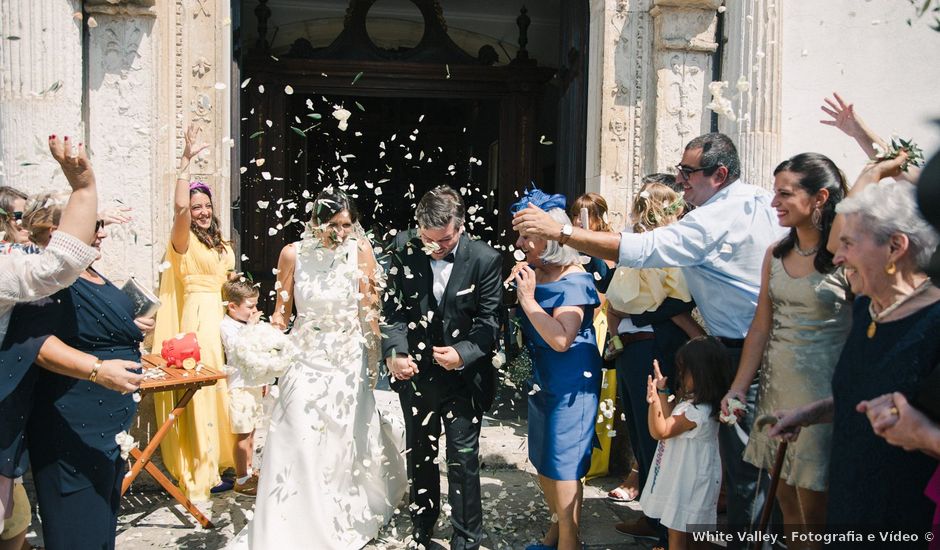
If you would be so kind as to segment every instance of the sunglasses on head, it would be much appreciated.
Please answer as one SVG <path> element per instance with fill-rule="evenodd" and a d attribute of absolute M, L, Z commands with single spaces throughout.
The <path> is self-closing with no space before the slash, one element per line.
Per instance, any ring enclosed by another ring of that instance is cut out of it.
<path fill-rule="evenodd" d="M 21 221 L 23 217 L 23 212 L 21 211 L 15 211 L 14 210 L 13 215 L 14 220 L 19 221 Z"/>

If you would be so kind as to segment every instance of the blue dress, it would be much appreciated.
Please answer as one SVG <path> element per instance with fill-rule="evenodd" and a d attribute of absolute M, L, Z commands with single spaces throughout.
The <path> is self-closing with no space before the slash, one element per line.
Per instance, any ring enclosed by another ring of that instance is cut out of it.
<path fill-rule="evenodd" d="M 27 424 L 26 437 L 43 525 L 44 542 L 47 548 L 114 548 L 121 485 L 126 465 L 114 436 L 129 429 L 138 408 L 131 394 L 125 395 L 86 380 L 80 380 L 33 367 L 37 380 L 33 393 L 32 413 Z M 49 320 L 51 331 L 65 343 L 102 360 L 117 359 L 140 362 L 139 346 L 143 335 L 133 322 L 133 305 L 129 297 L 109 282 L 98 284 L 79 278 L 72 286 L 38 303 L 17 305 L 13 318 L 40 317 Z"/>
<path fill-rule="evenodd" d="M 591 454 L 595 439 L 595 424 L 599 401 L 601 378 L 601 362 L 593 322 L 593 312 L 600 302 L 591 273 L 572 273 L 556 281 L 535 286 L 535 300 L 550 316 L 555 307 L 568 306 L 584 306 L 584 316 L 582 325 L 570 348 L 562 353 L 553 350 L 536 331 L 526 316 L 521 316 L 521 324 L 533 365 L 533 389 L 538 388 L 528 399 L 528 437 L 529 459 L 540 474 L 554 480 L 577 480 L 585 476 L 590 468 Z"/>

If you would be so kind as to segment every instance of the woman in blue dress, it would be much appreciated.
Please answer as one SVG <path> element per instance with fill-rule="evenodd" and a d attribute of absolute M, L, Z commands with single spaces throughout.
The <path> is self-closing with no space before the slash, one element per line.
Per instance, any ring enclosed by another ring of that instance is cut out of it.
<path fill-rule="evenodd" d="M 32 412 L 26 428 L 26 438 L 42 521 L 44 543 L 47 548 L 114 548 L 121 489 L 126 463 L 114 436 L 129 429 L 137 408 L 133 395 L 104 387 L 95 375 L 82 380 L 43 369 L 33 368 L 37 378 L 32 395 Z M 142 332 L 135 322 L 133 303 L 128 296 L 89 266 L 72 286 L 44 300 L 16 306 L 11 324 L 17 328 L 30 326 L 29 319 L 44 318 L 44 329 L 75 349 L 93 355 L 99 362 L 117 360 L 139 363 Z M 105 235 L 100 226 L 94 246 L 98 248 Z"/>
<path fill-rule="evenodd" d="M 520 237 L 515 244 L 526 253 L 526 261 L 518 264 L 513 270 L 521 314 L 521 324 L 533 365 L 533 384 L 528 403 L 528 436 L 529 458 L 535 468 L 553 520 L 541 543 L 529 546 L 527 550 L 553 549 L 570 550 L 581 547 L 578 531 L 583 489 L 581 480 L 589 470 L 595 435 L 595 422 L 600 392 L 601 364 L 593 322 L 593 310 L 600 304 L 593 277 L 581 267 L 579 254 L 573 248 L 534 237 Z M 545 210 L 560 223 L 570 223 L 564 209 L 564 196 L 557 195 L 548 196 L 537 190 L 529 191 L 512 209 L 513 213 L 531 203 Z"/>

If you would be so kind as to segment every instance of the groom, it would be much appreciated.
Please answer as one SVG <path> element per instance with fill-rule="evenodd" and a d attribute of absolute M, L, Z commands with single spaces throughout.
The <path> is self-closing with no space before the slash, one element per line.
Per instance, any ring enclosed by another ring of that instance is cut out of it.
<path fill-rule="evenodd" d="M 502 301 L 501 256 L 488 244 L 464 235 L 465 206 L 459 194 L 447 186 L 438 186 L 425 194 L 416 208 L 417 232 L 399 235 L 389 270 L 389 287 L 384 302 L 383 351 L 393 388 L 399 395 L 405 418 L 407 457 L 414 542 L 427 548 L 430 543 L 433 527 L 440 514 L 440 476 L 438 462 L 438 443 L 442 429 L 446 437 L 446 458 L 453 536 L 449 547 L 455 550 L 479 548 L 483 535 L 479 471 L 479 438 L 483 413 L 491 406 L 496 386 L 492 358 L 499 332 L 498 310 Z"/>

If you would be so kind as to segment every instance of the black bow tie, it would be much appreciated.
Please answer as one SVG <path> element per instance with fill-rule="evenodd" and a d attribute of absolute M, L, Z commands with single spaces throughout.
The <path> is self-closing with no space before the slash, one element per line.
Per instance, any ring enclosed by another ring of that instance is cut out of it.
<path fill-rule="evenodd" d="M 442 261 L 448 262 L 453 264 L 455 260 L 455 256 L 453 252 L 451 252 L 443 258 L 442 257 Z"/>

